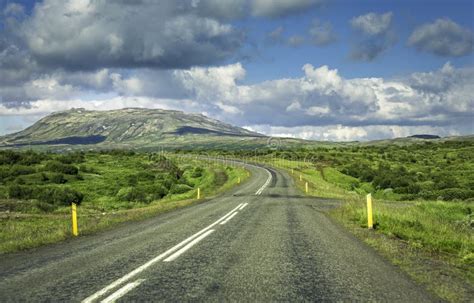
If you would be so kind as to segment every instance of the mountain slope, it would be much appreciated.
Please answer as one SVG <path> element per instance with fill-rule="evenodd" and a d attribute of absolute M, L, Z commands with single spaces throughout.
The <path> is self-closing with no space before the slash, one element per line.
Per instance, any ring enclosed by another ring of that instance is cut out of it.
<path fill-rule="evenodd" d="M 127 108 L 118 110 L 102 111 L 92 111 L 81 109 L 73 109 L 66 111 L 53 113 L 45 117 L 26 129 L 0 138 L 0 145 L 31 145 L 80 144 L 98 144 L 102 145 L 113 144 L 120 144 L 142 146 L 150 146 L 162 142 L 177 140 L 182 141 L 209 140 L 217 137 L 257 139 L 266 138 L 263 135 L 237 127 L 197 114 L 188 114 L 178 111 L 155 109 Z"/>

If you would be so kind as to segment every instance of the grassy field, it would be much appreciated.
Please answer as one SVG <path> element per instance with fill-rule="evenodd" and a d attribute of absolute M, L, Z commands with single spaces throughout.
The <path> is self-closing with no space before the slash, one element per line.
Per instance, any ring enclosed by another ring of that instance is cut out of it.
<path fill-rule="evenodd" d="M 239 178 L 243 181 L 247 178 L 247 171 L 241 167 L 224 165 L 219 162 L 209 162 L 192 159 L 183 160 L 170 155 L 165 156 L 156 154 L 119 152 L 108 152 L 65 155 L 63 154 L 23 153 L 20 158 L 0 156 L 2 175 L 0 190 L 0 253 L 13 252 L 63 240 L 71 237 L 70 208 L 71 199 L 79 203 L 78 212 L 79 230 L 82 235 L 113 227 L 117 223 L 133 220 L 140 220 L 173 209 L 201 202 L 236 185 Z M 201 200 L 196 199 L 197 188 L 201 189 Z"/>

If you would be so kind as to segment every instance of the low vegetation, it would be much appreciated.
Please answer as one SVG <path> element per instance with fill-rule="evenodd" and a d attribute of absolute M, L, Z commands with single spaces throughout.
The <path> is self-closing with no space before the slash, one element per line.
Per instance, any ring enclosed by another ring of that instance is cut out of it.
<path fill-rule="evenodd" d="M 160 212 L 194 203 L 198 186 L 204 197 L 213 195 L 236 184 L 239 177 L 243 180 L 247 175 L 244 169 L 211 162 L 193 160 L 177 161 L 172 155 L 166 156 L 156 153 L 138 153 L 130 151 L 80 152 L 61 154 L 51 153 L 0 151 L 0 231 L 0 253 L 18 250 L 58 241 L 70 237 L 70 203 L 79 204 L 79 216 L 80 232 L 84 234 L 104 228 L 118 222 L 143 218 Z"/>

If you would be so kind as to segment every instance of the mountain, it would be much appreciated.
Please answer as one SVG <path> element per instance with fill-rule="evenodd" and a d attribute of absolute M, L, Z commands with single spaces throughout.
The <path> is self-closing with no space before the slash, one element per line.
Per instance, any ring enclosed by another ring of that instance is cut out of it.
<path fill-rule="evenodd" d="M 76 145 L 93 145 L 103 147 L 149 147 L 161 145 L 168 146 L 177 146 L 196 143 L 206 145 L 215 144 L 217 139 L 222 142 L 234 142 L 245 141 L 246 143 L 254 141 L 261 142 L 267 140 L 267 136 L 215 120 L 200 114 L 187 114 L 180 111 L 155 109 L 130 108 L 116 110 L 104 111 L 94 111 L 82 109 L 74 109 L 50 114 L 24 130 L 16 133 L 0 137 L 0 145 L 7 146 L 26 146 Z"/>

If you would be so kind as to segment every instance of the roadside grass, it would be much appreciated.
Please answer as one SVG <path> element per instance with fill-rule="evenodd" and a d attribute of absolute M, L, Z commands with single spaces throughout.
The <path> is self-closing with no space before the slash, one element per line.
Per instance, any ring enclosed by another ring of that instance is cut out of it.
<path fill-rule="evenodd" d="M 159 200 L 154 201 L 148 204 L 113 200 L 109 197 L 101 197 L 99 193 L 94 193 L 95 198 L 83 202 L 78 208 L 78 222 L 80 236 L 111 228 L 120 223 L 145 219 L 164 212 L 202 202 L 224 192 L 237 185 L 239 177 L 242 183 L 248 178 L 247 170 L 242 167 L 231 167 L 218 163 L 208 163 L 204 169 L 201 176 L 187 181 L 194 181 L 194 189 L 180 194 L 170 194 Z M 14 202 L 18 205 L 25 205 L 25 212 L 2 212 L 0 218 L 0 254 L 18 251 L 53 243 L 71 238 L 71 226 L 70 207 L 60 207 L 52 212 L 44 213 L 38 212 L 36 208 L 27 208 L 31 203 L 23 201 L 0 200 L 0 206 Z M 101 180 L 103 187 L 96 187 L 103 189 L 107 186 L 106 182 L 113 182 L 111 178 L 114 178 L 114 171 L 109 169 L 100 176 L 89 174 L 83 177 L 90 178 L 107 179 Z M 116 178 L 125 169 L 116 162 L 117 167 L 115 173 Z M 189 160 L 185 165 L 203 165 L 199 160 Z M 201 190 L 201 200 L 196 199 L 198 186 Z M 83 186 L 79 184 L 73 184 L 78 187 Z"/>
<path fill-rule="evenodd" d="M 363 198 L 347 200 L 346 204 L 339 208 L 332 211 L 331 216 L 350 230 L 363 240 L 405 271 L 414 279 L 442 298 L 451 302 L 467 302 L 472 297 L 474 288 L 474 247 L 472 210 L 474 206 L 472 202 L 415 201 L 401 202 L 374 200 L 374 217 L 375 231 L 367 230 L 366 202 Z"/>
<path fill-rule="evenodd" d="M 311 166 L 301 161 L 267 161 L 267 163 L 286 170 L 293 178 L 296 186 L 305 193 L 305 181 L 309 183 L 308 195 L 326 198 L 335 198 L 345 201 L 344 205 L 331 211 L 329 215 L 410 275 L 415 280 L 423 284 L 440 297 L 451 302 L 468 302 L 474 294 L 474 201 L 430 201 L 426 200 L 406 201 L 394 201 L 374 198 L 374 230 L 367 230 L 366 194 L 374 191 L 370 184 L 356 185 L 357 179 L 343 174 L 331 167 Z M 384 196 L 380 194 L 374 197 Z"/>

